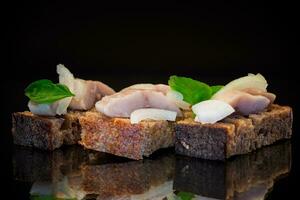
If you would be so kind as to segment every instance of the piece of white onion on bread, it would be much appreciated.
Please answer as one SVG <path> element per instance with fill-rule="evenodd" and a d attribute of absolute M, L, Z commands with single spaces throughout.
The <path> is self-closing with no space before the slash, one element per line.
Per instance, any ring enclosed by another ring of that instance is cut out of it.
<path fill-rule="evenodd" d="M 181 93 L 174 90 L 169 90 L 166 96 L 172 101 L 180 108 L 184 110 L 189 110 L 191 105 L 183 100 L 183 95 Z"/>
<path fill-rule="evenodd" d="M 203 101 L 192 106 L 192 110 L 196 115 L 195 121 L 203 123 L 212 123 L 212 124 L 223 119 L 231 114 L 235 111 L 233 107 L 229 104 L 225 102 L 217 100 L 205 100 L 207 101 Z"/>
<path fill-rule="evenodd" d="M 58 107 L 58 103 L 57 101 L 51 104 L 38 104 L 32 101 L 29 101 L 28 103 L 28 107 L 29 109 L 33 114 L 45 116 L 54 116 L 58 113 L 56 113 Z"/>
<path fill-rule="evenodd" d="M 142 109 L 138 109 L 132 112 L 130 116 L 130 118 L 131 124 L 135 124 L 140 122 L 140 121 L 148 119 L 153 120 L 162 120 L 175 121 L 177 114 L 177 112 L 167 110 L 151 108 L 144 108 Z"/>
<path fill-rule="evenodd" d="M 67 108 L 68 108 L 73 97 L 67 97 L 62 99 L 58 101 L 57 100 L 58 106 L 56 110 L 56 113 L 59 115 L 66 114 L 67 112 Z"/>
<path fill-rule="evenodd" d="M 54 102 L 50 104 L 38 104 L 31 101 L 28 102 L 28 105 L 29 109 L 33 114 L 45 116 L 52 116 L 65 114 L 67 113 L 67 109 L 70 103 L 70 99 L 73 97 L 68 97 Z"/>
<path fill-rule="evenodd" d="M 250 88 L 257 89 L 264 92 L 268 91 L 266 89 L 268 85 L 268 84 L 265 78 L 260 74 L 259 73 L 255 75 L 250 73 L 246 76 L 236 79 L 232 81 L 227 84 L 215 94 L 213 96 L 211 99 L 213 99 L 219 95 L 227 91 L 234 90 L 244 90 Z"/>

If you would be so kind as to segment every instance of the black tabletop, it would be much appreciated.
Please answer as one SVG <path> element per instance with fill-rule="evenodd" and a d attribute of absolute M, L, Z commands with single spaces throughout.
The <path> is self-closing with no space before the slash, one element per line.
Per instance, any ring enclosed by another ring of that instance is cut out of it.
<path fill-rule="evenodd" d="M 296 70 L 297 62 L 294 48 L 295 36 L 294 27 L 295 6 L 289 4 L 265 3 L 222 3 L 214 1 L 209 3 L 190 3 L 130 4 L 126 3 L 70 4 L 60 2 L 55 4 L 37 3 L 11 3 L 3 14 L 5 34 L 3 43 L 5 48 L 1 77 L 1 159 L 1 179 L 5 186 L 0 188 L 12 199 L 30 199 L 30 191 L 53 188 L 63 195 L 86 194 L 95 199 L 100 194 L 109 198 L 116 197 L 120 198 L 127 197 L 143 198 L 156 192 L 175 195 L 182 194 L 219 199 L 249 199 L 255 197 L 263 197 L 269 199 L 290 199 L 297 191 L 299 160 L 296 155 L 299 150 L 299 142 L 297 118 L 299 112 L 297 87 L 298 77 Z M 170 75 L 179 75 L 191 77 L 210 84 L 224 84 L 248 73 L 262 73 L 269 82 L 268 90 L 276 94 L 278 104 L 292 106 L 294 113 L 293 135 L 291 140 L 280 142 L 246 155 L 234 157 L 225 162 L 208 161 L 175 155 L 173 148 L 159 151 L 142 161 L 133 161 L 106 154 L 83 150 L 79 146 L 67 147 L 51 152 L 47 152 L 14 146 L 11 135 L 11 112 L 26 110 L 28 100 L 24 95 L 24 88 L 32 81 L 44 78 L 57 81 L 56 65 L 60 63 L 65 64 L 76 76 L 84 79 L 101 80 L 117 90 L 135 83 L 166 83 Z M 115 175 L 115 170 L 119 171 L 119 176 Z"/>

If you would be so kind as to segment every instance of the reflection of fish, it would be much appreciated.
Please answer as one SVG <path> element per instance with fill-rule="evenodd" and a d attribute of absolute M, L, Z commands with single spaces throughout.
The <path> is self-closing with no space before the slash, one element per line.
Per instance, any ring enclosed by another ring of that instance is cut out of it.
<path fill-rule="evenodd" d="M 250 154 L 235 157 L 231 160 L 224 162 L 204 160 L 179 156 L 176 157 L 176 169 L 174 183 L 174 189 L 176 190 L 190 192 L 207 197 L 221 199 L 239 199 L 239 200 L 256 198 L 259 199 L 263 199 L 266 194 L 273 186 L 275 179 L 280 176 L 289 173 L 291 165 L 291 145 L 289 140 L 282 143 L 263 148 Z"/>

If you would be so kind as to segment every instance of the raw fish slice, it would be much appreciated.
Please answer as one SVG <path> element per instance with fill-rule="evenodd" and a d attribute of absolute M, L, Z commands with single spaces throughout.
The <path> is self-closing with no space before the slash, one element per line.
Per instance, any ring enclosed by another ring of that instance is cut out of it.
<path fill-rule="evenodd" d="M 261 90 L 261 91 L 265 92 L 267 91 L 266 89 L 268 85 L 268 84 L 265 78 L 260 74 L 255 75 L 253 74 L 248 74 L 248 76 L 245 76 L 234 80 L 225 85 L 224 87 L 215 94 L 213 95 L 213 99 L 218 96 L 228 91 L 235 90 L 242 90 L 250 88 L 257 89 Z"/>
<path fill-rule="evenodd" d="M 65 67 L 61 64 L 57 66 L 57 72 L 59 75 L 59 79 L 60 83 L 67 85 L 71 92 L 75 94 L 75 95 L 71 100 L 69 108 L 73 109 L 78 110 L 88 110 L 94 107 L 95 102 L 102 98 L 102 96 L 114 94 L 115 92 L 113 89 L 99 81 L 89 81 L 77 78 L 74 78 L 73 74 Z M 68 102 L 66 101 L 63 107 L 69 107 L 65 106 Z"/>
<path fill-rule="evenodd" d="M 276 97 L 276 95 L 272 93 L 268 92 L 265 92 L 261 90 L 253 88 L 248 88 L 240 91 L 243 91 L 252 95 L 258 95 L 263 96 L 269 99 L 271 104 L 272 103 L 275 101 Z"/>
<path fill-rule="evenodd" d="M 248 115 L 252 113 L 256 113 L 263 110 L 270 104 L 270 100 L 267 97 L 259 95 L 252 95 L 246 92 L 235 90 L 231 90 L 233 91 L 228 91 L 221 94 L 216 97 L 212 99 L 217 100 L 223 101 L 229 104 L 242 114 L 244 115 Z"/>
<path fill-rule="evenodd" d="M 97 102 L 95 106 L 98 111 L 103 113 L 108 116 L 113 117 L 130 117 L 130 114 L 135 110 L 142 108 L 155 108 L 168 110 L 177 112 L 180 117 L 182 113 L 179 108 L 162 93 L 160 92 L 149 90 L 124 90 L 120 92 L 103 98 Z"/>
<path fill-rule="evenodd" d="M 95 105 L 96 110 L 108 116 L 113 117 L 129 117 L 132 112 L 137 109 L 143 108 L 145 105 L 146 100 L 142 92 L 143 91 L 127 91 L 123 93 L 117 93 L 113 95 L 103 97 L 100 101 L 98 101 Z"/>
<path fill-rule="evenodd" d="M 126 88 L 123 89 L 119 92 L 123 92 L 129 90 L 149 90 L 161 92 L 165 94 L 167 94 L 167 93 L 170 89 L 171 88 L 167 85 L 163 84 L 155 84 L 143 83 L 141 84 L 135 84 Z"/>

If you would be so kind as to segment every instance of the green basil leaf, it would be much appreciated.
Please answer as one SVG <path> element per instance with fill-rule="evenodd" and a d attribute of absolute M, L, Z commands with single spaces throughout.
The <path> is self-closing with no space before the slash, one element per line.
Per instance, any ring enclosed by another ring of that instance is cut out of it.
<path fill-rule="evenodd" d="M 25 95 L 32 101 L 39 104 L 49 104 L 61 99 L 72 96 L 75 96 L 69 89 L 68 87 L 62 84 L 55 84 L 51 81 L 46 79 L 42 79 L 34 82 L 29 85 L 25 90 Z"/>
<path fill-rule="evenodd" d="M 182 200 L 190 200 L 196 196 L 192 193 L 186 192 L 180 192 L 176 195 Z"/>
<path fill-rule="evenodd" d="M 212 94 L 213 95 L 217 92 L 222 88 L 225 86 L 222 85 L 214 85 L 216 86 L 211 86 Z"/>
<path fill-rule="evenodd" d="M 209 85 L 199 81 L 191 79 L 191 78 L 175 76 L 171 76 L 168 82 L 169 86 L 172 87 L 170 88 L 179 92 L 183 95 L 185 101 L 191 104 L 195 104 L 202 101 L 210 99 L 212 95 L 212 90 Z"/>

